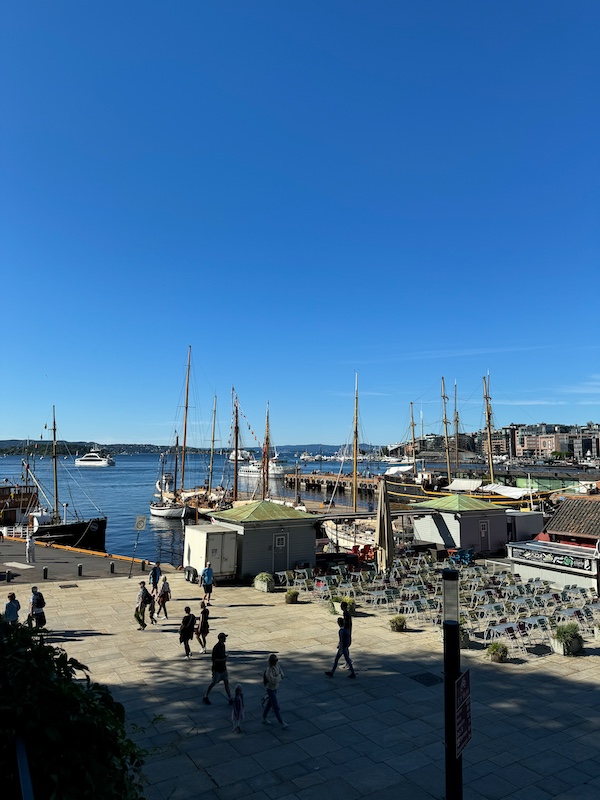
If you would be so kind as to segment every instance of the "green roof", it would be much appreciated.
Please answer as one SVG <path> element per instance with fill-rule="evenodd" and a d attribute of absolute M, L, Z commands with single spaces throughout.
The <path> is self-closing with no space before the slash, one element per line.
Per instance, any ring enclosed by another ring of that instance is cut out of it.
<path fill-rule="evenodd" d="M 290 520 L 308 518 L 316 521 L 317 516 L 284 505 L 265 500 L 260 500 L 252 502 L 241 504 L 225 511 L 214 513 L 212 516 L 216 519 L 232 522 L 250 522 L 263 521 Z"/>
<path fill-rule="evenodd" d="M 454 495 L 436 498 L 415 504 L 415 506 L 424 508 L 428 507 L 440 511 L 457 512 L 498 509 L 490 502 L 467 496 L 456 494 Z"/>

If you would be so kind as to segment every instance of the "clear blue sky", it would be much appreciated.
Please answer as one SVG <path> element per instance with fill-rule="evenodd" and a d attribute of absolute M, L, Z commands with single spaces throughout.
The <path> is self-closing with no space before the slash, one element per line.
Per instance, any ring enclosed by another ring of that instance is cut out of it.
<path fill-rule="evenodd" d="M 441 431 L 440 379 L 444 375 L 451 404 L 456 379 L 462 429 L 483 426 L 482 376 L 490 372 L 495 424 L 600 420 L 600 332 L 598 323 L 600 6 L 596 1 L 428 2 L 333 0 L 241 0 L 190 2 L 11 2 L 1 9 L 0 256 L 2 267 L 0 438 L 37 437 L 56 403 L 62 437 L 110 442 L 168 442 L 181 398 L 187 348 L 191 343 L 196 434 L 209 429 L 213 393 L 219 397 L 218 438 L 225 445 L 229 435 L 231 385 L 258 435 L 269 400 L 276 443 L 345 442 L 352 431 L 354 373 L 359 374 L 361 439 L 380 444 L 407 436 L 410 401 L 427 431 Z"/>

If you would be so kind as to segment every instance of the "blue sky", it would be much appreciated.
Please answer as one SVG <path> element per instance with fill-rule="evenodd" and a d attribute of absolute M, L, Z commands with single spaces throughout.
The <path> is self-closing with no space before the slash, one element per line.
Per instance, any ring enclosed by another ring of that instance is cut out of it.
<path fill-rule="evenodd" d="M 440 380 L 444 376 L 452 407 L 455 380 L 462 428 L 468 432 L 484 425 L 482 378 L 489 370 L 495 423 L 600 421 L 600 350 L 597 318 L 599 235 L 599 5 L 595 2 L 358 2 L 354 0 L 155 2 L 8 2 L 1 11 L 0 254 L 3 279 L 0 438 L 37 437 L 56 404 L 62 437 L 107 442 L 168 442 L 181 401 L 187 346 L 192 344 L 194 436 L 207 437 L 214 393 L 218 398 L 217 439 L 228 443 L 232 384 L 257 435 L 268 403 L 276 443 L 344 443 L 351 434 L 355 373 L 359 375 L 361 439 L 380 444 L 407 437 L 410 401 L 427 432 L 441 432 Z"/>

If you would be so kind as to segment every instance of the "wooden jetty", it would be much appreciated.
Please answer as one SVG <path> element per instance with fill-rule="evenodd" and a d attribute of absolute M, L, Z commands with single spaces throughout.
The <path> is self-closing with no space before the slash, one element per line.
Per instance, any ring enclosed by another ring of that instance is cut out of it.
<path fill-rule="evenodd" d="M 344 495 L 352 492 L 354 480 L 351 474 L 340 475 L 332 473 L 293 473 L 285 475 L 284 480 L 286 488 L 295 491 L 319 492 L 330 498 L 334 493 Z M 357 479 L 359 495 L 368 499 L 375 498 L 380 477 L 366 477 L 358 475 Z"/>

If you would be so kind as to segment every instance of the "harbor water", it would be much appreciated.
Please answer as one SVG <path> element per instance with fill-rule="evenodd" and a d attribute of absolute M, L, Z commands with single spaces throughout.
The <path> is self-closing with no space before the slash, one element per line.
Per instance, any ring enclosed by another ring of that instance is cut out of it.
<path fill-rule="evenodd" d="M 59 495 L 60 513 L 64 514 L 64 505 L 68 503 L 67 514 L 74 508 L 82 519 L 100 513 L 107 516 L 106 548 L 108 553 L 150 560 L 158 560 L 180 566 L 182 559 L 184 526 L 182 521 L 151 517 L 148 505 L 155 499 L 156 485 L 160 472 L 158 456 L 153 454 L 123 455 L 115 456 L 116 466 L 76 468 L 73 458 L 58 458 Z M 186 487 L 204 485 L 208 475 L 208 455 L 190 455 L 186 463 Z M 24 484 L 25 476 L 21 456 L 6 456 L 0 460 L 0 479 L 13 484 Z M 52 507 L 52 462 L 49 456 L 30 462 L 38 481 L 48 490 L 44 502 L 48 507 Z M 231 488 L 233 481 L 233 466 L 226 456 L 216 455 L 213 464 L 213 486 L 221 485 Z M 275 499 L 293 500 L 294 494 L 285 488 L 283 477 L 270 478 L 270 495 Z M 346 473 L 352 470 L 351 463 L 335 464 L 304 463 L 301 467 L 306 473 L 316 468 L 337 473 L 341 468 Z M 256 478 L 239 476 L 238 487 L 241 497 L 251 498 L 256 493 L 257 483 Z M 146 529 L 138 533 L 135 529 L 136 517 L 147 516 Z M 390 465 L 370 463 L 370 474 L 380 474 Z M 343 506 L 351 502 L 349 497 L 336 497 L 336 505 Z M 306 496 L 317 501 L 322 495 L 306 492 Z M 294 473 L 295 464 L 290 461 L 285 470 Z M 367 502 L 360 500 L 360 507 L 367 509 Z"/>

